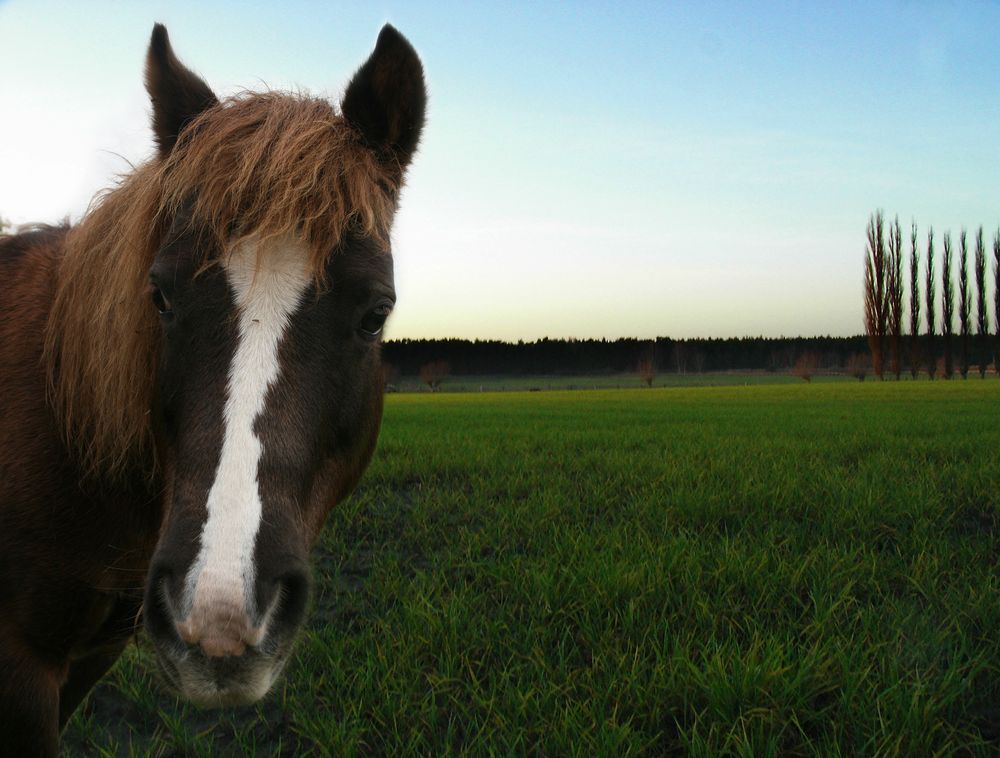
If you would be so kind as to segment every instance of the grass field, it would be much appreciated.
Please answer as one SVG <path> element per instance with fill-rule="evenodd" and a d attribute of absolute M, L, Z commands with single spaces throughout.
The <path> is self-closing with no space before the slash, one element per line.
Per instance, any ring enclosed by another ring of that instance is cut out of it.
<path fill-rule="evenodd" d="M 316 555 L 317 587 L 312 616 L 287 675 L 266 703 L 247 711 L 202 712 L 178 703 L 155 686 L 146 642 L 131 650 L 73 720 L 64 741 L 69 754 L 473 754 L 615 755 L 683 752 L 693 755 L 874 755 L 991 754 L 1000 748 L 1000 381 L 857 383 L 620 391 L 389 396 L 379 452 L 359 491 L 331 516 Z"/>

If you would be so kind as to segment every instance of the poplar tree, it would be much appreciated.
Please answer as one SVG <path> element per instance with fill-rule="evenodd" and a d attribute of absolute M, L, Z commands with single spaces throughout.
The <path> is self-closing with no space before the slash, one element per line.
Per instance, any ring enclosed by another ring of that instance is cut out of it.
<path fill-rule="evenodd" d="M 919 268 L 919 253 L 917 245 L 917 225 L 913 221 L 911 229 L 910 282 L 910 369 L 912 378 L 916 379 L 919 373 L 920 347 L 919 341 L 920 315 Z"/>
<path fill-rule="evenodd" d="M 994 348 L 994 367 L 998 378 L 1000 378 L 1000 229 L 998 229 L 994 236 L 993 245 L 994 267 L 993 266 L 994 278 L 994 323 L 997 330 L 996 341 Z"/>
<path fill-rule="evenodd" d="M 969 367 L 969 353 L 971 304 L 968 269 L 968 252 L 966 231 L 963 227 L 960 233 L 960 243 L 959 250 L 960 254 L 959 281 L 959 315 L 960 337 L 960 373 L 963 379 L 967 379 Z"/>
<path fill-rule="evenodd" d="M 883 352 L 887 327 L 886 290 L 887 263 L 884 236 L 884 218 L 880 210 L 870 216 L 866 232 L 867 242 L 865 269 L 865 326 L 872 357 L 873 371 L 880 380 L 883 378 Z"/>
<path fill-rule="evenodd" d="M 950 232 L 946 232 L 943 239 L 942 284 L 942 333 L 944 345 L 944 379 L 951 379 L 953 375 L 953 360 L 951 339 L 953 334 L 954 296 L 954 285 L 952 279 L 952 252 Z"/>
<path fill-rule="evenodd" d="M 936 296 L 936 280 L 934 268 L 934 234 L 932 226 L 928 231 L 927 242 L 926 276 L 925 283 L 926 322 L 927 330 L 925 350 L 928 374 L 931 381 L 935 378 L 937 366 L 937 358 L 934 343 L 936 324 L 935 302 Z M 1000 231 L 998 231 L 998 239 L 1000 239 Z"/>
<path fill-rule="evenodd" d="M 976 284 L 977 306 L 977 332 L 975 353 L 981 379 L 985 377 L 988 361 L 989 318 L 986 294 L 986 274 L 987 268 L 986 251 L 984 243 L 983 228 L 981 225 L 977 231 L 974 267 Z"/>
<path fill-rule="evenodd" d="M 890 350 L 890 370 L 898 382 L 901 372 L 901 343 L 903 308 L 903 288 L 901 228 L 897 216 L 888 231 L 888 243 L 886 285 L 886 300 L 887 322 Z"/>

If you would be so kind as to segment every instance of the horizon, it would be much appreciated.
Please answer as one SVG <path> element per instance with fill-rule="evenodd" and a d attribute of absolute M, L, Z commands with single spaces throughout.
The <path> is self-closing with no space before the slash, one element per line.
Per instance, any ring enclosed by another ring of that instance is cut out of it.
<path fill-rule="evenodd" d="M 709 4 L 693 6 L 585 4 L 566 7 L 513 4 L 479 7 L 410 3 L 265 6 L 101 2 L 83 7 L 10 0 L 0 3 L 0 66 L 9 73 L 3 96 L 9 117 L 0 121 L 0 216 L 17 224 L 80 218 L 93 195 L 152 154 L 148 102 L 142 84 L 144 55 L 154 21 L 166 23 L 178 57 L 223 97 L 244 88 L 299 88 L 337 100 L 349 76 L 367 58 L 382 23 L 391 22 L 413 43 L 423 61 L 430 91 L 429 117 L 420 150 L 408 176 L 393 236 L 398 302 L 385 339 L 541 340 L 562 339 L 738 338 L 739 333 L 775 339 L 794 333 L 846 337 L 864 333 L 862 299 L 865 223 L 876 208 L 925 230 L 995 229 L 1000 221 L 990 179 L 1000 171 L 1000 87 L 988 73 L 1000 62 L 991 34 L 1000 21 L 1000 7 L 888 2 L 826 6 Z"/>

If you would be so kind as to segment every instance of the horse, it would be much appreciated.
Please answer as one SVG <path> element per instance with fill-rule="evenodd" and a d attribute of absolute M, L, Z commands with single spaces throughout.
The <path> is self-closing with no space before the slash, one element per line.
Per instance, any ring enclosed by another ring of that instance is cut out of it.
<path fill-rule="evenodd" d="M 427 94 L 421 61 L 410 43 L 389 24 L 380 31 L 374 50 L 349 81 L 339 105 L 306 95 L 269 91 L 218 98 L 203 79 L 178 61 L 164 26 L 156 24 L 146 56 L 145 83 L 151 102 L 155 154 L 95 200 L 77 225 L 41 226 L 0 238 L 0 754 L 56 755 L 62 727 L 90 689 L 113 663 L 142 624 L 167 687 L 198 706 L 248 705 L 264 696 L 280 674 L 306 615 L 311 583 L 309 553 L 331 508 L 353 490 L 373 455 L 382 417 L 381 330 L 395 302 L 390 233 L 403 181 L 424 127 Z"/>

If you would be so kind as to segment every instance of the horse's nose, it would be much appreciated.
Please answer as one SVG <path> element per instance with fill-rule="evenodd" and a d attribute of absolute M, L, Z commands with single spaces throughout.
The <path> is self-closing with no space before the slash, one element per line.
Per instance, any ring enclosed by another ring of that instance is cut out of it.
<path fill-rule="evenodd" d="M 200 573 L 193 586 L 186 587 L 184 577 L 188 572 L 161 559 L 151 567 L 147 588 L 144 615 L 147 628 L 154 639 L 171 646 L 179 654 L 185 648 L 197 647 L 208 659 L 239 658 L 250 649 L 267 649 L 271 643 L 292 637 L 304 620 L 311 585 L 308 567 L 295 563 L 283 566 L 279 576 L 258 577 L 251 592 L 241 575 L 206 570 Z"/>
<path fill-rule="evenodd" d="M 179 608 L 183 606 L 184 589 L 183 572 L 169 562 L 159 560 L 150 568 L 144 613 L 146 626 L 153 637 L 163 641 L 200 647 L 205 655 L 212 658 L 240 656 L 245 652 L 247 645 L 259 644 L 260 630 L 255 629 L 246 610 L 241 587 L 219 576 L 208 576 L 198 583 L 187 617 L 179 618 Z"/>
<path fill-rule="evenodd" d="M 191 597 L 190 609 L 186 616 L 175 621 L 176 632 L 180 639 L 189 645 L 198 646 L 207 657 L 214 658 L 241 656 L 248 646 L 257 646 L 263 635 L 263 628 L 254 624 L 248 611 L 243 577 L 237 573 L 219 573 L 206 569 L 197 578 Z"/>
<path fill-rule="evenodd" d="M 201 575 L 194 592 L 194 600 L 189 614 L 175 623 L 176 634 L 188 645 L 197 645 L 207 657 L 216 658 L 242 656 L 248 647 L 259 648 L 267 637 L 292 635 L 303 622 L 309 591 L 309 575 L 307 570 L 295 568 L 286 570 L 280 577 L 270 581 L 259 580 L 254 592 L 258 613 L 253 616 L 248 612 L 245 599 L 247 594 L 242 582 L 228 577 Z"/>
<path fill-rule="evenodd" d="M 259 644 L 263 630 L 254 627 L 242 604 L 235 602 L 229 598 L 217 598 L 200 603 L 196 603 L 188 617 L 175 625 L 178 635 L 186 644 L 199 646 L 204 654 L 210 658 L 234 657 L 240 656 L 245 652 L 248 645 L 254 646 Z"/>

